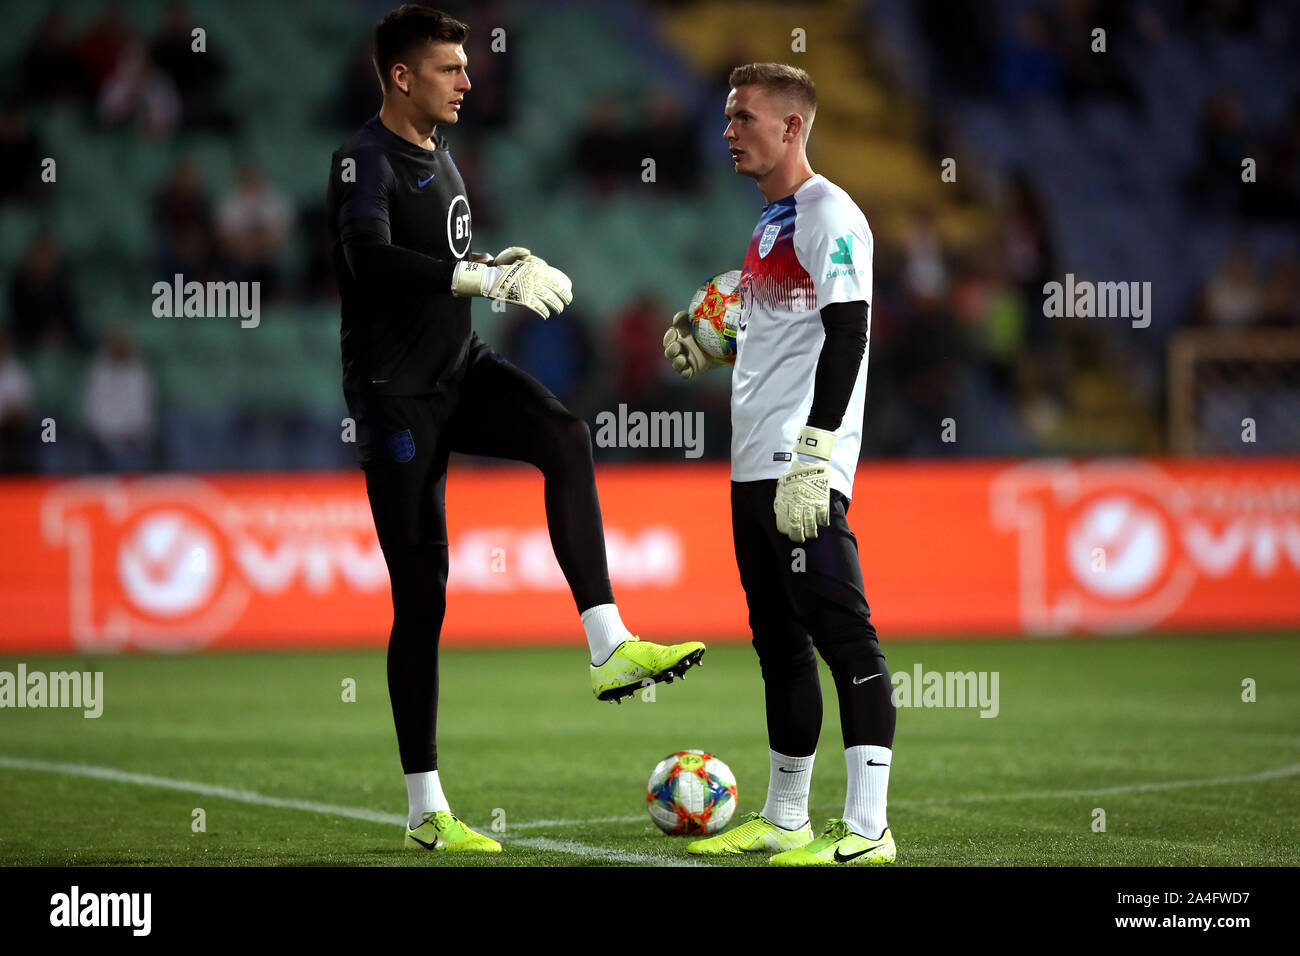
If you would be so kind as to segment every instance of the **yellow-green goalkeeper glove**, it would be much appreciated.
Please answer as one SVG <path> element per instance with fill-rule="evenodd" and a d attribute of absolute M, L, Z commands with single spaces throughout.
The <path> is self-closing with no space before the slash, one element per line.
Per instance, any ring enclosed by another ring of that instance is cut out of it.
<path fill-rule="evenodd" d="M 835 439 L 833 432 L 806 426 L 801 431 L 796 442 L 794 459 L 785 475 L 778 479 L 775 493 L 774 508 L 778 531 L 797 543 L 817 538 L 818 528 L 830 524 L 830 474 L 828 466 Z"/>
<path fill-rule="evenodd" d="M 528 255 L 504 265 L 465 260 L 458 262 L 453 273 L 451 291 L 458 296 L 480 296 L 529 308 L 545 319 L 552 313 L 559 313 L 572 299 L 572 283 L 568 276 L 536 257 Z M 509 253 L 520 247 L 513 247 L 504 252 Z"/>

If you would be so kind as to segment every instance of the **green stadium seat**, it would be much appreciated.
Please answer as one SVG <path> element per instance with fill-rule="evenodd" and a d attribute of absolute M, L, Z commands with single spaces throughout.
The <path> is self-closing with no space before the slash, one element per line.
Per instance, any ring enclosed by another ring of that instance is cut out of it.
<path fill-rule="evenodd" d="M 39 419 L 48 416 L 54 417 L 60 426 L 67 424 L 76 427 L 82 420 L 83 401 L 85 382 L 85 361 L 65 350 L 42 349 L 30 358 L 29 368 L 33 381 L 36 403 L 36 414 Z"/>
<path fill-rule="evenodd" d="M 8 265 L 18 263 L 40 229 L 43 221 L 42 214 L 28 208 L 9 205 L 0 216 L 0 260 Z"/>

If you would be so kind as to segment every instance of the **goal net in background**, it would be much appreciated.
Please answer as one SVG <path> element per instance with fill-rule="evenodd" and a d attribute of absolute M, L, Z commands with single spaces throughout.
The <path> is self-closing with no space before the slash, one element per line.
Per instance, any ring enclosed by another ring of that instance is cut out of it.
<path fill-rule="evenodd" d="M 1225 331 L 1199 329 L 1176 332 L 1169 345 L 1169 448 L 1172 453 L 1186 455 L 1286 454 L 1300 452 L 1300 330 L 1273 330 Z"/>

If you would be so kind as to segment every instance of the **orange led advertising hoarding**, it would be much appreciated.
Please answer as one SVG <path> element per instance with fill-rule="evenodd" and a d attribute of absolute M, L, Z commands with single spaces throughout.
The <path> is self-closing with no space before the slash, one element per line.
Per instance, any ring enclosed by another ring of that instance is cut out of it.
<path fill-rule="evenodd" d="M 1300 625 L 1300 461 L 1103 461 L 862 464 L 848 517 L 857 537 L 868 597 L 883 641 L 909 636 L 1064 635 L 1161 630 L 1267 628 Z M 93 651 L 383 645 L 392 619 L 387 571 L 374 534 L 361 473 L 357 472 L 12 480 L 0 484 L 0 651 Z M 650 639 L 748 639 L 746 612 L 732 551 L 727 468 L 719 465 L 603 466 L 597 472 L 615 598 L 629 627 Z M 451 564 L 443 639 L 449 644 L 583 642 L 576 610 L 550 548 L 539 474 L 531 469 L 453 467 L 446 485 Z"/>

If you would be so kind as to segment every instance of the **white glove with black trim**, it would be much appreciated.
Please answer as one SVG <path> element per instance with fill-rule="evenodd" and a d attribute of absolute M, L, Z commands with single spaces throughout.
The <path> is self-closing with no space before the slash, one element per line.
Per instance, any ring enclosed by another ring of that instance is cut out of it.
<path fill-rule="evenodd" d="M 546 265 L 545 260 L 532 254 L 527 248 L 516 246 L 511 246 L 498 253 L 489 264 L 500 267 L 510 265 L 521 260 L 530 260 Z"/>
<path fill-rule="evenodd" d="M 794 458 L 788 471 L 777 482 L 774 503 L 777 529 L 798 544 L 817 537 L 818 529 L 830 524 L 830 474 L 828 466 L 835 439 L 833 432 L 805 425 L 796 441 Z"/>
<path fill-rule="evenodd" d="M 479 261 L 463 260 L 457 263 L 453 274 L 451 291 L 458 296 L 479 296 L 527 307 L 545 319 L 552 313 L 559 313 L 572 299 L 572 283 L 568 276 L 519 247 L 511 247 L 503 252 L 490 264 Z"/>
<path fill-rule="evenodd" d="M 531 254 L 530 250 L 523 247 L 511 246 L 503 250 L 495 256 L 477 252 L 471 252 L 464 257 L 469 261 L 481 263 L 491 266 L 503 266 L 512 264 L 521 259 L 531 259 L 545 264 L 545 260 Z"/>
<path fill-rule="evenodd" d="M 685 380 L 689 380 L 715 366 L 722 364 L 705 353 L 694 339 L 687 311 L 679 311 L 675 316 L 663 339 L 664 354 L 674 368 Z"/>

